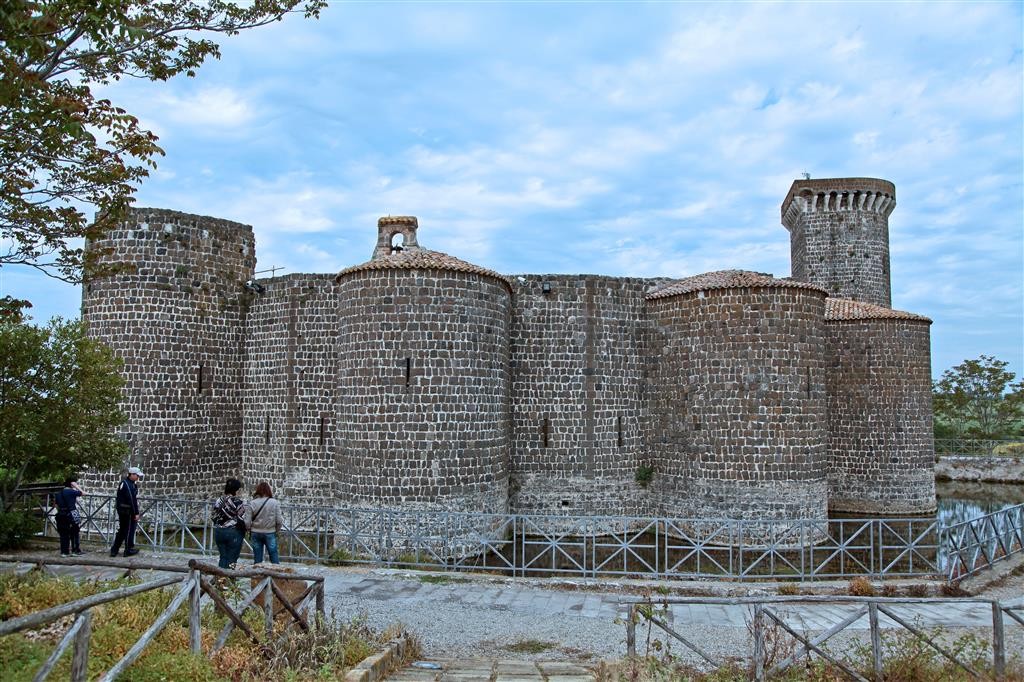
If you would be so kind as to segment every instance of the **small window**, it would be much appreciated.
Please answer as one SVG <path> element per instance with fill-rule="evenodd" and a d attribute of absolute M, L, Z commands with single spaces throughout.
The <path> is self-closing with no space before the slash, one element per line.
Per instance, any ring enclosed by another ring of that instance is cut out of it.
<path fill-rule="evenodd" d="M 326 438 L 326 416 L 321 416 L 319 420 L 319 446 L 322 447 L 324 446 Z"/>
<path fill-rule="evenodd" d="M 549 441 L 550 423 L 549 419 L 545 417 L 542 422 L 541 434 L 542 438 L 542 447 L 546 449 L 549 445 Z"/>
<path fill-rule="evenodd" d="M 196 394 L 199 395 L 201 394 L 204 388 L 204 364 L 200 363 L 196 369 Z"/>
<path fill-rule="evenodd" d="M 405 386 L 409 386 L 411 381 L 412 367 L 412 361 L 410 357 L 405 358 Z"/>
<path fill-rule="evenodd" d="M 623 418 L 620 414 L 617 418 L 617 444 L 620 448 L 624 446 L 624 429 Z"/>
<path fill-rule="evenodd" d="M 265 416 L 264 433 L 264 440 L 265 444 L 269 445 L 270 441 L 270 419 L 269 414 Z"/>

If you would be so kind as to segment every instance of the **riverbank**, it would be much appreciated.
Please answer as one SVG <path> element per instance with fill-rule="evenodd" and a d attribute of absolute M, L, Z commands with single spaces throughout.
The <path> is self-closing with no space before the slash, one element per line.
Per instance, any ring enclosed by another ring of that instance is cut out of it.
<path fill-rule="evenodd" d="M 935 466 L 936 481 L 978 482 L 991 483 L 1024 484 L 1024 458 L 1000 456 L 987 456 L 943 456 L 938 459 Z"/>

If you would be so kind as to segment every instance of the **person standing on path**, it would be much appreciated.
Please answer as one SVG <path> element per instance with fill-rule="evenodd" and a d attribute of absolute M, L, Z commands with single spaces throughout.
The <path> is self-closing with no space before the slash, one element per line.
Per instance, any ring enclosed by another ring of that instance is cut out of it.
<path fill-rule="evenodd" d="M 265 548 L 272 564 L 280 564 L 278 549 L 277 534 L 282 529 L 284 521 L 279 501 L 273 498 L 272 490 L 268 482 L 262 480 L 255 489 L 251 503 L 246 505 L 244 518 L 246 526 L 251 529 L 251 542 L 254 556 L 253 563 L 257 564 L 262 562 Z"/>
<path fill-rule="evenodd" d="M 218 566 L 223 569 L 233 569 L 241 551 L 245 533 L 245 502 L 236 495 L 244 486 L 238 479 L 228 478 L 224 487 L 224 494 L 215 501 L 211 517 L 214 527 L 214 537 L 219 553 L 219 561 Z"/>
<path fill-rule="evenodd" d="M 79 556 L 83 554 L 80 548 L 80 524 L 81 518 L 77 508 L 77 498 L 83 494 L 76 477 L 70 477 L 64 481 L 64 488 L 55 497 L 55 505 L 57 509 L 55 520 L 60 540 L 60 553 L 62 557 Z"/>
<path fill-rule="evenodd" d="M 124 556 L 128 557 L 138 554 L 139 550 L 135 546 L 135 534 L 140 515 L 140 510 L 137 495 L 137 482 L 143 477 L 143 472 L 137 467 L 132 467 L 127 470 L 126 475 L 119 484 L 116 495 L 116 509 L 118 516 L 118 528 L 110 553 L 111 557 L 116 557 L 123 542 L 125 544 Z"/>

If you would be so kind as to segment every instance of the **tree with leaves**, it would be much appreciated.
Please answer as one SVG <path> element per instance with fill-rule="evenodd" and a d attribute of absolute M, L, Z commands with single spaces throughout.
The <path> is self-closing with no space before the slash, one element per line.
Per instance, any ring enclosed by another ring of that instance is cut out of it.
<path fill-rule="evenodd" d="M 162 81 L 183 73 L 191 77 L 208 57 L 220 58 L 219 47 L 207 35 L 226 35 L 278 21 L 291 12 L 316 18 L 327 0 L 251 0 L 244 2 L 209 0 L 4 0 L 0 5 L 0 267 L 24 264 L 67 282 L 79 283 L 104 253 L 84 250 L 81 240 L 99 238 L 120 221 L 139 184 L 162 151 L 154 134 L 142 128 L 135 117 L 109 100 L 95 97 L 93 87 L 128 77 Z"/>
<path fill-rule="evenodd" d="M 46 328 L 24 323 L 0 322 L 0 503 L 0 513 L 10 510 L 14 503 L 14 491 L 23 481 L 54 480 L 86 468 L 108 468 L 118 465 L 127 451 L 127 444 L 117 436 L 117 429 L 126 419 L 119 406 L 123 382 L 120 372 L 121 363 L 105 345 L 87 337 L 82 322 L 66 322 L 56 318 Z"/>
<path fill-rule="evenodd" d="M 944 372 L 939 380 L 933 383 L 933 406 L 938 434 L 944 431 L 954 436 L 987 439 L 1009 438 L 1021 435 L 1024 430 L 1024 382 L 1014 383 L 1015 374 L 1007 370 L 1008 363 L 987 355 L 981 355 L 978 359 L 968 360 Z"/>

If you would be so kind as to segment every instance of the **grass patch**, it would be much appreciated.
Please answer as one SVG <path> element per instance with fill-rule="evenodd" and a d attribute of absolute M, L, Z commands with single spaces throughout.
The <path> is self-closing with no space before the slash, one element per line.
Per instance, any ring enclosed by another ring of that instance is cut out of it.
<path fill-rule="evenodd" d="M 339 678 L 358 661 L 383 648 L 384 643 L 401 633 L 397 630 L 375 631 L 360 620 L 341 622 L 331 618 L 307 632 L 277 624 L 273 646 L 255 646 L 236 628 L 224 648 L 212 657 L 190 655 L 186 602 L 123 677 L 140 682 L 221 682 L 314 680 Z M 94 607 L 88 678 L 94 679 L 114 665 L 168 605 L 177 591 L 176 587 L 148 592 Z M 139 581 L 78 582 L 67 578 L 53 578 L 33 572 L 23 576 L 0 575 L 0 619 L 5 620 Z M 73 620 L 69 618 L 37 630 L 0 637 L 0 660 L 4 660 L 4 682 L 31 681 Z M 203 650 L 208 652 L 227 618 L 206 603 L 201 617 Z M 70 677 L 71 650 L 60 659 L 49 679 L 66 679 Z M 263 633 L 263 611 L 247 610 L 244 619 L 255 633 Z M 410 656 L 418 656 L 418 644 L 414 642 Z M 237 588 L 227 593 L 239 594 Z"/>
<path fill-rule="evenodd" d="M 556 643 L 531 639 L 519 640 L 511 644 L 503 646 L 503 649 L 513 653 L 530 654 L 538 654 L 558 647 Z"/>
<path fill-rule="evenodd" d="M 418 576 L 418 580 L 423 583 L 432 584 L 443 584 L 464 583 L 471 582 L 466 578 L 447 575 L 426 575 L 422 576 Z"/>

